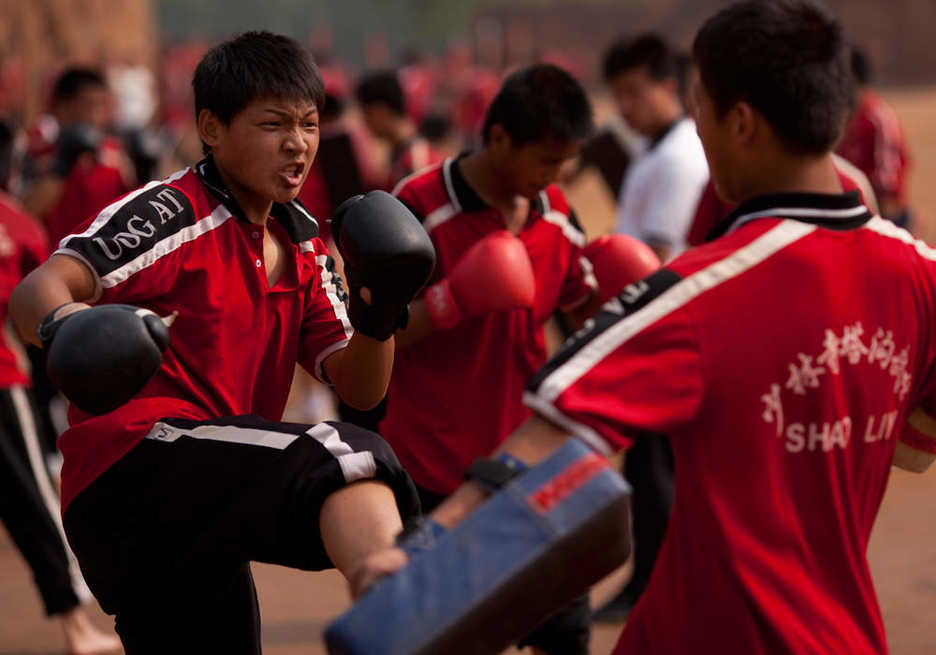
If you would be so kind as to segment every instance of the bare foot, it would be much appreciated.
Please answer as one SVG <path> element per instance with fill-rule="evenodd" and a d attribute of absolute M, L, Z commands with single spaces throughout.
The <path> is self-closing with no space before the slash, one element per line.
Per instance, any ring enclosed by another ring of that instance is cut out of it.
<path fill-rule="evenodd" d="M 92 655 L 106 653 L 122 652 L 121 642 L 117 636 L 99 631 L 91 622 L 86 612 L 80 606 L 57 616 L 62 626 L 65 636 L 67 648 L 69 655 Z"/>

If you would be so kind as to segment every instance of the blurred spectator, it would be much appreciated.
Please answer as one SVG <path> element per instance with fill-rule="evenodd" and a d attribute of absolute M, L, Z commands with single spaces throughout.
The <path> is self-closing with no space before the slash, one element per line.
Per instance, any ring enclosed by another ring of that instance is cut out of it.
<path fill-rule="evenodd" d="M 114 126 L 120 134 L 137 131 L 149 126 L 155 115 L 158 104 L 156 92 L 156 80 L 149 68 L 141 65 L 121 64 L 110 67 L 108 71 L 109 86 L 113 92 L 115 101 Z"/>
<path fill-rule="evenodd" d="M 419 122 L 419 133 L 428 140 L 431 145 L 438 150 L 445 150 L 451 135 L 452 127 L 451 121 L 444 115 L 437 113 L 429 113 Z"/>
<path fill-rule="evenodd" d="M 398 73 L 407 103 L 407 112 L 414 123 L 419 124 L 430 115 L 442 113 L 434 110 L 438 87 L 440 83 L 440 75 L 437 67 L 415 50 L 406 53 L 403 58 L 405 63 Z"/>
<path fill-rule="evenodd" d="M 686 116 L 680 98 L 678 57 L 663 39 L 652 33 L 614 44 L 606 53 L 604 59 L 604 77 L 610 87 L 619 112 L 630 127 L 643 136 L 645 140 L 627 174 L 620 194 L 617 231 L 644 240 L 664 262 L 686 249 L 686 237 L 695 208 L 708 177 L 707 163 L 693 121 Z"/>
<path fill-rule="evenodd" d="M 838 154 L 851 162 L 868 177 L 878 200 L 881 215 L 902 227 L 908 227 L 912 220 L 906 198 L 906 185 L 910 160 L 900 120 L 888 104 L 868 86 L 872 77 L 871 64 L 865 52 L 854 46 L 851 55 L 851 66 L 858 90 L 856 107 L 837 150 Z"/>
<path fill-rule="evenodd" d="M 348 198 L 380 186 L 380 177 L 373 164 L 375 160 L 366 130 L 348 117 L 346 107 L 350 89 L 350 81 L 341 68 L 324 64 L 320 68 L 325 86 L 325 103 L 319 113 L 320 137 L 318 150 L 298 198 L 318 220 L 322 238 L 327 240 L 330 236 L 329 223 L 334 208 Z"/>
<path fill-rule="evenodd" d="M 664 262 L 685 249 L 687 233 L 708 174 L 706 159 L 693 121 L 685 115 L 680 93 L 680 76 L 685 77 L 678 56 L 660 36 L 647 34 L 613 44 L 605 53 L 603 64 L 604 77 L 611 89 L 618 111 L 630 127 L 644 138 L 625 176 L 619 199 L 617 231 L 645 241 Z M 673 458 L 671 449 L 664 435 L 648 435 L 628 451 L 623 471 L 633 487 L 634 567 L 632 576 L 625 589 L 595 615 L 598 620 L 618 620 L 628 614 L 647 586 L 668 522 L 674 495 Z"/>
<path fill-rule="evenodd" d="M 112 651 L 120 647 L 116 636 L 101 633 L 91 623 L 81 604 L 90 600 L 91 596 L 63 534 L 59 498 L 46 467 L 42 431 L 45 424 L 38 415 L 22 346 L 10 330 L 0 330 L 0 517 L 30 568 L 42 599 L 46 615 L 57 619 L 63 628 L 69 653 L 90 653 Z M 8 297 L 20 279 L 44 260 L 48 253 L 48 244 L 42 229 L 12 198 L 0 191 L 0 321 L 6 326 Z M 8 124 L 0 122 L 0 180 L 9 177 L 14 131 Z"/>
<path fill-rule="evenodd" d="M 97 213 L 115 199 L 129 190 L 134 181 L 130 164 L 119 141 L 106 134 L 112 119 L 113 100 L 105 79 L 101 73 L 92 69 L 72 68 L 63 72 L 56 82 L 53 90 L 49 114 L 40 117 L 31 133 L 30 148 L 38 175 L 36 183 L 25 192 L 24 204 L 28 211 L 44 221 L 51 240 L 57 242 L 85 219 Z"/>
<path fill-rule="evenodd" d="M 356 88 L 356 96 L 365 124 L 372 134 L 389 145 L 389 175 L 385 188 L 390 191 L 400 180 L 416 171 L 442 161 L 443 157 L 419 132 L 416 125 L 406 112 L 406 100 L 402 86 L 395 72 L 387 70 L 368 74 L 361 79 Z"/>
<path fill-rule="evenodd" d="M 620 118 L 616 117 L 601 127 L 583 146 L 574 167 L 565 173 L 562 181 L 566 184 L 572 183 L 586 168 L 593 167 L 597 170 L 614 198 L 619 198 L 626 173 L 635 155 L 642 146 L 641 138 Z"/>

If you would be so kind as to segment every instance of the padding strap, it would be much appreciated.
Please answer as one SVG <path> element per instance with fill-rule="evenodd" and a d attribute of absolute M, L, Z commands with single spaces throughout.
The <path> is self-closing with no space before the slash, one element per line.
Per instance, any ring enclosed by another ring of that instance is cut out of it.
<path fill-rule="evenodd" d="M 502 453 L 496 458 L 482 458 L 476 459 L 466 472 L 465 478 L 478 484 L 490 493 L 495 493 L 528 468 L 524 462 L 508 453 Z"/>

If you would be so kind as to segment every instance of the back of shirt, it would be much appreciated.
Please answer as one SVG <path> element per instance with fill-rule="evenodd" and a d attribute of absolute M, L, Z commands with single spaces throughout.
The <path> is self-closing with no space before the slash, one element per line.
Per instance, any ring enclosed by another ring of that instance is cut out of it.
<path fill-rule="evenodd" d="M 906 420 L 912 410 L 936 408 L 934 380 L 928 378 L 936 358 L 936 251 L 857 205 L 857 195 L 815 197 L 790 195 L 743 206 L 734 215 L 733 230 L 721 239 L 684 254 L 619 303 L 622 317 L 604 316 L 535 381 L 528 403 L 606 451 L 623 446 L 646 431 L 669 434 L 676 459 L 676 499 L 667 534 L 648 588 L 628 622 L 618 653 L 683 653 L 690 643 L 695 653 L 886 653 L 885 634 L 866 558 L 869 535 L 885 489 L 897 439 L 907 434 Z"/>

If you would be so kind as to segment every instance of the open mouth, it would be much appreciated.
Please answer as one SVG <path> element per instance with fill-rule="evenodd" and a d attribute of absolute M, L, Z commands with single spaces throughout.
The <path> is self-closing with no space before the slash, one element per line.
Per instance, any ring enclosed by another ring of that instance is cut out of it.
<path fill-rule="evenodd" d="M 280 175 L 282 179 L 286 182 L 288 186 L 299 186 L 302 182 L 305 165 L 300 162 L 281 170 Z"/>

